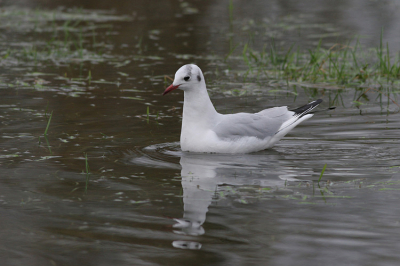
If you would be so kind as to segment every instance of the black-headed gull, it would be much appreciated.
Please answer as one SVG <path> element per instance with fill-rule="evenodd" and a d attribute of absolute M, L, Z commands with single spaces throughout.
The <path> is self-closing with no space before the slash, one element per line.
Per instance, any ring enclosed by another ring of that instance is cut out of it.
<path fill-rule="evenodd" d="M 178 88 L 184 91 L 184 95 L 183 118 L 180 142 L 182 151 L 216 153 L 248 153 L 263 150 L 271 147 L 282 138 L 297 125 L 313 116 L 310 112 L 322 102 L 321 98 L 294 110 L 290 110 L 285 106 L 266 109 L 254 114 L 247 113 L 225 114 L 219 114 L 215 109 L 210 99 L 207 91 L 204 77 L 200 68 L 193 64 L 188 64 L 183 66 L 176 72 L 174 82 L 162 93 L 164 95 Z"/>

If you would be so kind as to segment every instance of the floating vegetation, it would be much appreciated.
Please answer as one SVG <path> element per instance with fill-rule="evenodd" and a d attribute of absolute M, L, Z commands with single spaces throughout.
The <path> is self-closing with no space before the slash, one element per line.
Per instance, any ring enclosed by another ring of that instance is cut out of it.
<path fill-rule="evenodd" d="M 365 189 L 377 191 L 395 191 L 400 190 L 400 180 L 393 180 L 374 182 L 363 179 L 354 179 L 356 180 L 332 182 L 331 181 L 321 182 L 315 181 L 319 184 L 316 188 L 313 181 L 285 182 L 285 186 L 266 187 L 254 186 L 245 186 L 223 185 L 219 186 L 214 196 L 214 201 L 221 201 L 228 200 L 243 204 L 251 204 L 266 200 L 291 200 L 299 204 L 336 204 L 338 199 L 350 199 L 356 197 L 355 191 L 354 190 Z"/>
<path fill-rule="evenodd" d="M 5 6 L 0 11 L 0 28 L 16 31 L 25 32 L 34 31 L 41 32 L 43 31 L 52 32 L 54 28 L 60 27 L 56 22 L 63 21 L 74 21 L 76 24 L 80 22 L 101 22 L 124 21 L 130 21 L 132 18 L 128 16 L 111 14 L 111 12 L 102 10 L 87 10 L 80 8 L 60 8 L 55 10 L 35 9 L 24 8 L 15 6 Z M 50 27 L 48 27 L 50 22 Z"/>
<path fill-rule="evenodd" d="M 105 33 L 100 34 L 96 32 L 98 30 L 110 32 L 113 26 L 110 22 L 132 20 L 129 16 L 114 15 L 108 11 L 91 11 L 83 9 L 62 9 L 52 10 L 32 9 L 16 7 L 5 7 L 0 10 L 0 29 L 4 31 L 20 32 L 34 38 L 35 41 L 23 42 L 13 42 L 13 40 L 7 40 L 0 49 L 0 66 L 15 66 L 22 63 L 36 66 L 44 61 L 51 61 L 57 65 L 66 63 L 87 61 L 96 62 L 103 62 L 105 59 L 105 53 L 113 47 L 106 44 L 104 40 L 105 36 L 110 35 Z M 116 58 L 107 54 L 107 59 L 112 61 Z M 47 35 L 50 36 L 47 40 L 42 37 Z M 96 35 L 102 36 L 101 38 Z"/>
<path fill-rule="evenodd" d="M 16 158 L 21 156 L 18 154 L 2 154 L 4 155 L 0 155 L 0 159 L 9 158 Z"/>
<path fill-rule="evenodd" d="M 233 186 L 229 185 L 219 186 L 214 198 L 218 201 L 228 199 L 243 204 L 249 204 L 267 200 L 292 200 L 298 203 L 303 204 L 307 203 L 312 204 L 326 203 L 326 197 L 333 198 L 351 198 L 351 196 L 343 195 L 336 195 L 331 191 L 332 185 L 327 183 L 315 190 L 311 182 L 285 182 L 285 187 L 270 187 L 248 186 Z"/>

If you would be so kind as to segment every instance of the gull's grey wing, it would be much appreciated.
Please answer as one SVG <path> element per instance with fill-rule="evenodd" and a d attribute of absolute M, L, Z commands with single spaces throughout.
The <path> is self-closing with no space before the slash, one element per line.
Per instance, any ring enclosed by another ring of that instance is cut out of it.
<path fill-rule="evenodd" d="M 256 137 L 260 139 L 265 139 L 266 137 L 275 135 L 279 130 L 283 123 L 292 117 L 294 113 L 288 110 L 287 107 L 276 107 L 274 108 L 266 109 L 256 114 L 242 113 L 223 115 L 220 120 L 213 129 L 217 136 L 224 139 L 235 139 L 246 136 L 252 137 Z"/>

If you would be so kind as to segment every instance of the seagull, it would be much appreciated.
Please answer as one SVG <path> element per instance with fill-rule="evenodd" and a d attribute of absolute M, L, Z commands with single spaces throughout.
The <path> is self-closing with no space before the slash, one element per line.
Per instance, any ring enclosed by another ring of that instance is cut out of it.
<path fill-rule="evenodd" d="M 208 94 L 204 77 L 202 71 L 197 65 L 192 64 L 188 64 L 181 67 L 176 73 L 173 83 L 164 91 L 164 95 L 176 89 L 180 89 L 184 91 L 183 115 L 180 142 L 182 151 L 187 152 L 216 153 L 250 153 L 270 148 L 297 125 L 313 116 L 310 112 L 322 102 L 321 98 L 296 109 L 290 110 L 285 106 L 266 109 L 256 113 L 221 114 L 216 111 L 212 103 Z"/>

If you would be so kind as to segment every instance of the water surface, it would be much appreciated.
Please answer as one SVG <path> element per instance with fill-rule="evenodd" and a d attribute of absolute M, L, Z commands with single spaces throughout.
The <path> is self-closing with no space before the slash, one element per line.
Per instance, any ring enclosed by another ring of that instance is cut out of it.
<path fill-rule="evenodd" d="M 293 2 L 233 1 L 233 17 L 229 18 L 228 2 L 199 1 L 177 2 L 142 1 L 114 3 L 107 1 L 56 1 L 49 3 L 42 1 L 5 2 L 1 4 L 0 51 L 0 170 L 0 210 L 1 216 L 0 255 L 5 265 L 333 265 L 341 264 L 356 265 L 398 265 L 400 215 L 398 209 L 400 182 L 398 151 L 400 120 L 396 103 L 398 88 L 389 86 L 386 91 L 362 93 L 363 89 L 319 84 L 290 84 L 243 78 L 232 73 L 242 73 L 247 69 L 238 51 L 225 61 L 232 44 L 244 45 L 251 32 L 255 49 L 274 39 L 284 51 L 294 42 L 306 51 L 316 45 L 322 36 L 325 48 L 358 34 L 366 48 L 378 45 L 381 26 L 385 27 L 384 42 L 388 41 L 393 51 L 398 51 L 397 4 L 394 0 L 381 5 L 374 2 L 357 1 L 317 4 L 313 1 Z M 316 98 L 323 98 L 322 108 L 337 105 L 337 110 L 319 113 L 296 128 L 272 149 L 250 154 L 194 154 L 180 151 L 179 142 L 183 94 L 178 91 L 163 97 L 162 92 L 179 66 L 192 62 L 198 64 L 204 71 L 214 105 L 221 113 L 254 112 L 270 107 L 283 105 L 297 107 Z M 43 135 L 52 112 L 47 138 Z M 321 171 L 326 163 L 326 169 L 319 183 Z"/>

